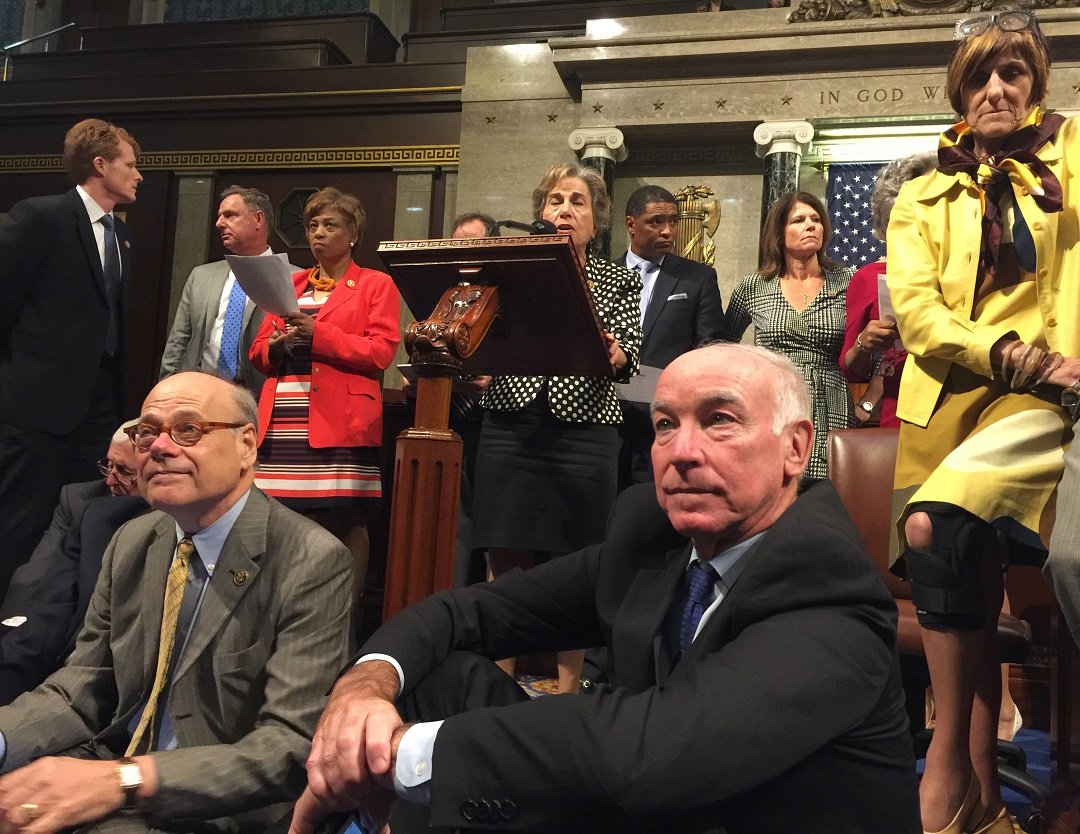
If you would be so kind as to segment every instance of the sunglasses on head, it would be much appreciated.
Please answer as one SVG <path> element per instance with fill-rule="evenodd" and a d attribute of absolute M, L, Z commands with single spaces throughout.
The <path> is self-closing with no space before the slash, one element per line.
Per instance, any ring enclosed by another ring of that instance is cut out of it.
<path fill-rule="evenodd" d="M 1037 22 L 1034 14 L 1026 11 L 1008 11 L 997 13 L 981 14 L 961 19 L 955 23 L 953 39 L 959 41 L 982 34 L 992 25 L 996 25 L 1000 30 L 1008 32 L 1017 32 L 1027 30 L 1037 31 Z"/>

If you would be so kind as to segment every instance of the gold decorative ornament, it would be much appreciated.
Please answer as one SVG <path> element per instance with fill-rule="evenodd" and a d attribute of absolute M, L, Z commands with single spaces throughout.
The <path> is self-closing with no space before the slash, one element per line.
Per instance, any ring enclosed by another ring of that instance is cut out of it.
<path fill-rule="evenodd" d="M 705 186 L 695 185 L 687 185 L 675 194 L 678 208 L 675 245 L 676 253 L 682 257 L 712 266 L 715 262 L 715 246 L 712 238 L 718 227 L 720 216 L 720 207 L 715 199 L 706 199 L 714 195 L 712 189 Z"/>

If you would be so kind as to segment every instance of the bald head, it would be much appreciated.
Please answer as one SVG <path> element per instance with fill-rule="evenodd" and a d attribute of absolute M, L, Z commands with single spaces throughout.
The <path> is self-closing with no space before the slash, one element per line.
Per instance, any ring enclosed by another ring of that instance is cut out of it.
<path fill-rule="evenodd" d="M 149 448 L 139 454 L 139 483 L 144 496 L 151 505 L 172 515 L 187 533 L 198 532 L 224 514 L 253 484 L 257 441 L 252 398 L 247 392 L 230 382 L 206 373 L 188 372 L 172 375 L 159 382 L 145 399 L 139 421 L 148 436 L 155 436 Z M 171 435 L 180 433 L 177 429 L 185 429 L 199 440 L 191 445 L 180 444 Z M 207 423 L 230 424 L 234 427 L 211 426 Z"/>
<path fill-rule="evenodd" d="M 658 500 L 679 532 L 693 539 L 701 557 L 705 559 L 768 528 L 795 500 L 800 476 L 806 466 L 812 439 L 806 392 L 800 375 L 788 360 L 759 348 L 721 343 L 678 356 L 660 375 L 652 408 L 655 436 L 653 462 Z"/>

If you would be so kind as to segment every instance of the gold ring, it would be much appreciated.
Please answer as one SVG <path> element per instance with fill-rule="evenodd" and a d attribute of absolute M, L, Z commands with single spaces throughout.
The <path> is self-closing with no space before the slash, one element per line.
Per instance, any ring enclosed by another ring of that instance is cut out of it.
<path fill-rule="evenodd" d="M 20 805 L 20 808 L 31 823 L 34 821 L 40 816 L 40 810 L 38 805 L 33 803 L 25 803 Z"/>

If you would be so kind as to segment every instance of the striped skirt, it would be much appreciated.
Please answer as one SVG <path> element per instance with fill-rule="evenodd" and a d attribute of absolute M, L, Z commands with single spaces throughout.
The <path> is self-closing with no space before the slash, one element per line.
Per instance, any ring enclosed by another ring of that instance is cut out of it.
<path fill-rule="evenodd" d="M 266 493 L 282 500 L 294 509 L 312 510 L 352 504 L 362 498 L 379 498 L 382 494 L 378 449 L 373 447 L 345 447 L 311 448 L 308 438 L 310 372 L 283 375 L 278 379 L 271 417 L 259 453 L 255 484 Z"/>

